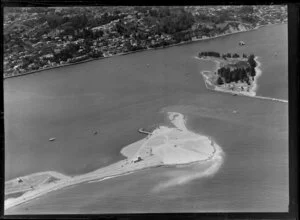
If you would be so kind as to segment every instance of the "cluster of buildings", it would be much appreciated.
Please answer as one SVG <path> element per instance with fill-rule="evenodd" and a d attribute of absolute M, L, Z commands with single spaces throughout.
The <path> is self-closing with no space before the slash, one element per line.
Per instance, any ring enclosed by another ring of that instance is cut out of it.
<path fill-rule="evenodd" d="M 75 30 L 74 35 L 64 35 L 62 29 L 58 28 L 50 30 L 49 26 L 46 21 L 38 24 L 39 13 L 31 13 L 24 9 L 22 12 L 13 12 L 5 14 L 4 27 L 6 30 L 5 36 L 4 61 L 4 77 L 23 74 L 29 72 L 76 62 L 98 57 L 106 57 L 140 49 L 145 49 L 168 42 L 171 44 L 172 40 L 171 36 L 163 33 L 159 34 L 153 34 L 154 26 L 147 26 L 144 22 L 144 14 L 134 10 L 122 12 L 118 13 L 122 19 L 113 20 L 106 24 L 95 27 L 86 27 L 94 33 L 101 31 L 103 33 L 101 37 L 92 38 L 92 45 L 86 46 L 86 39 L 77 36 L 84 30 Z M 125 26 L 136 25 L 138 29 L 138 33 L 144 33 L 148 37 L 145 39 L 139 39 L 135 33 L 131 33 L 126 37 L 118 32 L 116 28 L 117 23 Z M 59 54 L 71 44 L 79 45 L 78 50 L 73 57 L 66 60 L 54 60 L 55 54 Z M 34 25 L 31 27 L 23 23 L 30 23 L 32 21 Z M 41 30 L 45 30 L 45 34 L 39 35 Z M 110 16 L 113 12 L 106 11 L 107 15 Z M 90 54 L 98 55 L 96 57 Z M 60 9 L 55 11 L 61 12 Z M 80 11 L 82 14 L 82 7 Z"/>
<path fill-rule="evenodd" d="M 255 15 L 259 18 L 258 25 L 262 25 L 278 23 L 286 23 L 287 21 L 287 6 L 279 5 L 273 5 L 271 6 L 254 6 Z"/>
<path fill-rule="evenodd" d="M 172 35 L 158 32 L 156 25 L 150 24 L 146 21 L 149 17 L 149 9 L 142 12 L 132 7 L 116 7 L 112 8 L 98 7 L 94 8 L 88 7 L 73 8 L 39 8 L 35 9 L 25 8 L 12 9 L 8 11 L 4 11 L 4 77 L 12 76 L 62 65 L 100 57 L 106 57 L 131 51 L 160 47 L 177 43 Z M 110 18 L 115 16 L 116 18 L 98 26 L 91 26 L 87 25 L 84 29 L 75 29 L 73 34 L 69 34 L 65 32 L 63 27 L 51 28 L 44 16 L 52 16 L 53 14 L 58 16 L 71 18 L 79 14 L 86 14 L 89 20 L 95 19 L 100 19 L 104 16 Z M 254 11 L 260 19 L 259 25 L 272 22 L 284 22 L 287 18 L 287 9 L 283 6 L 254 6 Z M 223 6 L 201 7 L 193 6 L 184 8 L 195 16 L 204 12 L 206 15 L 217 16 L 218 12 L 234 6 Z M 193 39 L 205 38 L 212 35 L 205 35 L 200 31 L 203 27 L 196 21 L 191 30 Z M 62 60 L 57 54 L 63 53 L 71 45 L 76 45 L 77 51 L 71 53 L 72 56 Z M 85 28 L 92 32 L 93 37 L 82 37 Z M 207 24 L 205 28 L 213 33 L 214 25 Z"/>

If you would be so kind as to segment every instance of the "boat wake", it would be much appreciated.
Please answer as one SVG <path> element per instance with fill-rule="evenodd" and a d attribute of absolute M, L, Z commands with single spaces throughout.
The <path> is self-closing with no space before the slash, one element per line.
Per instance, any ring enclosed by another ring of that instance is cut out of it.
<path fill-rule="evenodd" d="M 203 166 L 205 166 L 205 164 L 201 163 L 193 165 L 194 166 L 189 167 L 189 169 L 182 172 L 178 172 L 177 171 L 175 175 L 170 175 L 171 177 L 168 181 L 164 181 L 156 185 L 152 190 L 152 192 L 159 192 L 163 190 L 165 190 L 171 187 L 186 184 L 194 180 L 207 177 L 211 177 L 215 175 L 220 169 L 222 166 L 224 162 L 225 155 L 221 148 L 218 146 L 216 146 L 216 151 L 213 158 L 207 163 L 211 163 L 211 165 L 207 168 L 203 170 Z"/>

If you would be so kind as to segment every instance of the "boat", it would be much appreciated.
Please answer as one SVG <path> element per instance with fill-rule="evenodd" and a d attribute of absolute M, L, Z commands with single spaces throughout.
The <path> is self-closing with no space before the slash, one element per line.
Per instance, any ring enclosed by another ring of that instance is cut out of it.
<path fill-rule="evenodd" d="M 245 45 L 245 42 L 244 41 L 240 41 L 239 44 L 241 46 Z"/>
<path fill-rule="evenodd" d="M 53 141 L 57 138 L 49 138 L 49 141 Z"/>

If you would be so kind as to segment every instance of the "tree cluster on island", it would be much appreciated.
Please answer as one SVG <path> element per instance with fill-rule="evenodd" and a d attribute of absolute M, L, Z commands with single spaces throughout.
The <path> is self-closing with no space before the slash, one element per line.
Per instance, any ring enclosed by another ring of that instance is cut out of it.
<path fill-rule="evenodd" d="M 204 52 L 201 52 L 197 55 L 201 58 L 202 57 L 206 57 L 210 56 L 211 57 L 215 57 L 219 58 L 221 57 L 226 60 L 226 58 L 240 58 L 240 55 L 236 53 L 233 54 L 229 53 L 223 54 L 221 55 L 220 53 L 212 51 L 208 51 Z M 243 58 L 247 58 L 247 55 L 245 54 L 242 55 Z"/>
<path fill-rule="evenodd" d="M 247 61 L 248 67 L 238 67 L 231 69 L 227 67 L 222 67 L 218 69 L 217 73 L 218 77 L 217 82 L 218 85 L 221 85 L 225 83 L 238 82 L 238 81 L 242 82 L 246 82 L 249 86 L 250 84 L 250 77 L 254 78 L 256 74 L 255 68 L 257 65 L 257 64 L 255 60 L 255 56 L 252 54 L 248 57 Z"/>
<path fill-rule="evenodd" d="M 205 52 L 201 52 L 197 55 L 201 58 L 202 57 L 211 57 L 220 58 L 225 60 L 228 58 L 236 58 L 236 60 L 235 64 L 231 64 L 231 68 L 227 65 L 224 66 L 218 69 L 216 73 L 218 76 L 216 82 L 219 86 L 225 83 L 238 82 L 238 81 L 248 83 L 246 84 L 250 85 L 250 77 L 254 78 L 256 74 L 255 68 L 257 64 L 255 60 L 255 56 L 252 54 L 248 56 L 244 53 L 241 57 L 240 55 L 236 53 L 232 54 L 231 53 L 221 54 L 217 52 L 211 51 L 207 51 Z M 242 57 L 243 59 L 247 59 L 247 61 L 245 62 L 237 58 L 241 58 Z M 241 65 L 241 61 L 242 63 L 244 65 Z"/>

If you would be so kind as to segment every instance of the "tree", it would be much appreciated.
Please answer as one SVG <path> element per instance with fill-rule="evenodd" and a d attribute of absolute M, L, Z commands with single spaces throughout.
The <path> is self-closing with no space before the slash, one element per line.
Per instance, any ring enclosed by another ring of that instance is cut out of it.
<path fill-rule="evenodd" d="M 234 58 L 238 58 L 239 56 L 237 53 L 233 54 L 232 58 L 233 57 Z"/>
<path fill-rule="evenodd" d="M 206 51 L 208 52 L 201 52 L 199 53 L 199 57 L 206 56 L 220 57 L 221 56 L 220 53 L 211 51 Z"/>
<path fill-rule="evenodd" d="M 252 53 L 248 58 L 248 62 L 250 66 L 251 67 L 255 68 L 257 64 L 256 63 L 255 58 L 254 60 L 255 57 Z"/>
<path fill-rule="evenodd" d="M 219 76 L 217 80 L 217 84 L 220 85 L 224 84 L 223 79 Z"/>

